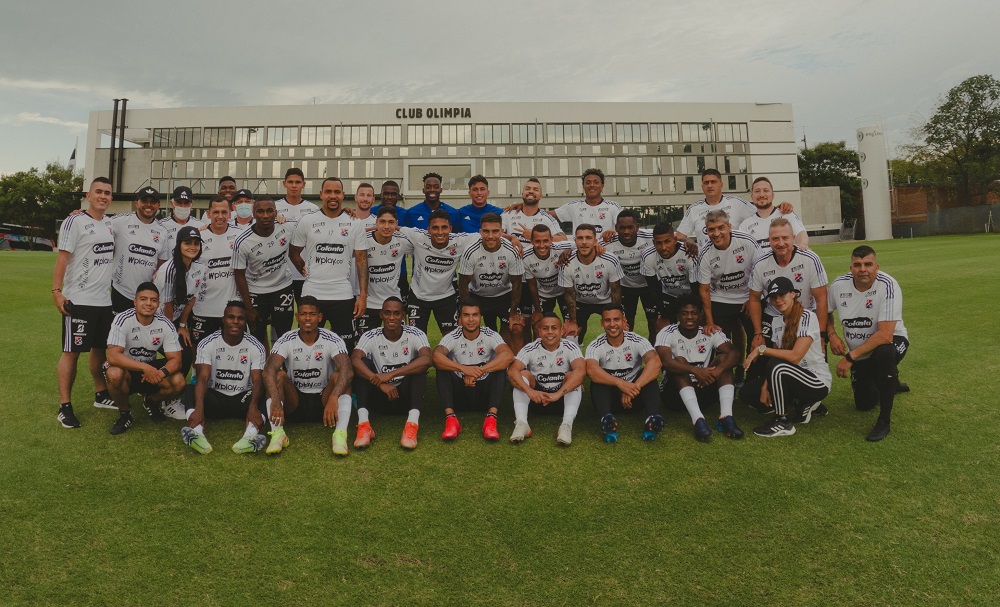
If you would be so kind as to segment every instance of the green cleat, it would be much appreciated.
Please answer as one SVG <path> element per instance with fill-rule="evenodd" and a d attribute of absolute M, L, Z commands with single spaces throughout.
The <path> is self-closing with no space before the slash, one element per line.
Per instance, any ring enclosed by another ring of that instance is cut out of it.
<path fill-rule="evenodd" d="M 183 427 L 181 430 L 182 439 L 188 446 L 202 454 L 208 454 L 212 452 L 212 447 L 204 435 L 193 428 L 187 427 Z"/>
<path fill-rule="evenodd" d="M 289 440 L 283 428 L 278 428 L 267 433 L 271 436 L 271 440 L 266 450 L 266 454 L 270 455 L 280 453 L 284 447 L 289 444 Z"/>
<path fill-rule="evenodd" d="M 254 453 L 264 449 L 267 443 L 267 437 L 263 434 L 257 434 L 249 438 L 244 436 L 232 446 L 232 450 L 237 454 Z"/>
<path fill-rule="evenodd" d="M 348 455 L 347 437 L 347 433 L 346 429 L 338 429 L 334 431 L 332 439 L 332 450 L 335 455 L 345 456 Z"/>

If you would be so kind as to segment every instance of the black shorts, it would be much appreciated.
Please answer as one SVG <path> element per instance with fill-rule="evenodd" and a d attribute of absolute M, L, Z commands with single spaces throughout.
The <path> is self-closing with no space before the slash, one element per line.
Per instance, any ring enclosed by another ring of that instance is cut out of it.
<path fill-rule="evenodd" d="M 252 394 L 250 390 L 234 395 L 227 395 L 212 389 L 207 389 L 204 400 L 204 414 L 207 419 L 245 419 Z"/>
<path fill-rule="evenodd" d="M 380 327 L 382 325 L 381 316 L 381 308 L 377 309 L 373 308 L 367 308 L 365 313 L 360 318 L 356 319 L 356 324 L 357 328 L 356 333 L 356 338 L 359 339 L 366 332 L 372 329 Z"/>
<path fill-rule="evenodd" d="M 578 343 L 583 344 L 587 330 L 587 326 L 592 315 L 596 315 L 600 318 L 602 309 L 609 304 L 601 304 L 583 303 L 578 301 L 576 304 L 576 317 L 579 330 L 578 339 Z"/>
<path fill-rule="evenodd" d="M 302 393 L 296 389 L 296 393 L 298 398 L 298 405 L 296 409 L 290 413 L 286 413 L 286 421 L 291 422 L 322 422 L 325 406 L 322 393 Z"/>
<path fill-rule="evenodd" d="M 269 324 L 274 327 L 276 333 L 279 337 L 291 329 L 294 314 L 293 310 L 294 296 L 293 285 L 287 287 L 270 293 L 251 293 L 251 304 L 257 310 L 258 318 L 256 326 L 252 328 L 252 334 L 266 344 L 266 333 L 266 328 Z"/>
<path fill-rule="evenodd" d="M 407 300 L 408 324 L 417 328 L 426 333 L 432 311 L 442 336 L 455 328 L 457 324 L 457 298 L 454 294 L 440 299 L 429 301 L 420 300 L 411 292 Z"/>
<path fill-rule="evenodd" d="M 356 300 L 352 298 L 347 300 L 319 300 L 320 310 L 323 317 L 323 322 L 319 324 L 322 328 L 323 323 L 329 322 L 331 329 L 341 337 L 347 346 L 348 353 L 352 351 L 355 341 L 355 331 L 354 308 Z"/>
<path fill-rule="evenodd" d="M 153 384 L 143 381 L 143 372 L 130 370 L 127 371 L 129 378 L 129 394 L 137 394 L 150 395 L 158 393 L 160 389 L 158 384 Z M 148 364 L 157 369 L 162 369 L 168 361 L 164 358 L 160 358 Z M 107 370 L 111 365 L 105 361 L 104 367 L 105 375 Z"/>
<path fill-rule="evenodd" d="M 753 326 L 748 315 L 744 314 L 742 310 L 742 304 L 736 304 L 716 302 L 711 302 L 711 310 L 713 318 L 715 324 L 721 327 L 726 336 L 736 344 L 739 340 L 739 334 L 741 331 L 747 334 L 751 338 L 746 340 L 746 347 L 749 348 L 753 335 Z"/>
<path fill-rule="evenodd" d="M 112 306 L 111 306 L 113 314 L 117 314 L 132 309 L 134 306 L 134 298 L 132 299 L 126 297 L 119 292 L 113 286 L 111 290 L 112 302 Z"/>
<path fill-rule="evenodd" d="M 92 349 L 105 349 L 110 331 L 114 315 L 111 306 L 94 306 L 72 305 L 68 316 L 63 316 L 63 352 L 72 352 L 77 353 L 90 351 Z"/>
<path fill-rule="evenodd" d="M 195 351 L 199 342 L 209 335 L 222 328 L 222 317 L 203 317 L 192 314 L 190 316 L 191 322 L 189 328 L 191 338 Z"/>
<path fill-rule="evenodd" d="M 509 319 L 511 307 L 511 293 L 489 297 L 472 294 L 471 299 L 477 302 L 480 306 L 480 310 L 485 326 L 495 330 L 505 330 L 509 329 Z M 496 325 L 499 319 L 499 327 Z"/>

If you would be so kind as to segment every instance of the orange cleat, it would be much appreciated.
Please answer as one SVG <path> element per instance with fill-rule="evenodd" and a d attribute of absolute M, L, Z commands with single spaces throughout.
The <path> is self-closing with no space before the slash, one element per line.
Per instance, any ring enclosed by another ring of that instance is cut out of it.
<path fill-rule="evenodd" d="M 353 446 L 356 448 L 360 448 L 367 447 L 375 437 L 375 434 L 371 426 L 370 422 L 367 421 L 359 423 L 357 427 L 357 436 Z"/>
<path fill-rule="evenodd" d="M 417 440 L 418 424 L 413 422 L 406 422 L 400 442 L 401 446 L 411 450 L 417 448 Z"/>
<path fill-rule="evenodd" d="M 461 426 L 456 415 L 450 415 L 446 417 L 445 429 L 441 436 L 445 440 L 451 440 L 456 438 L 461 431 Z"/>
<path fill-rule="evenodd" d="M 500 437 L 497 428 L 497 420 L 495 415 L 488 415 L 485 419 L 482 431 L 485 438 L 489 440 L 498 440 Z"/>

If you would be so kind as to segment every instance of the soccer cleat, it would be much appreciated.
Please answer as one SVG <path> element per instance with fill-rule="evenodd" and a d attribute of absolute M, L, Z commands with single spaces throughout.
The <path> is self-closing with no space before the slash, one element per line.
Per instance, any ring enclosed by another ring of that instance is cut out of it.
<path fill-rule="evenodd" d="M 212 447 L 205 436 L 194 428 L 186 427 L 181 428 L 182 441 L 196 451 L 202 454 L 208 454 L 212 452 Z"/>
<path fill-rule="evenodd" d="M 515 420 L 514 429 L 510 437 L 510 442 L 515 443 L 520 443 L 526 438 L 532 436 L 532 432 L 527 422 L 520 420 Z"/>
<path fill-rule="evenodd" d="M 348 455 L 347 436 L 347 429 L 337 429 L 333 432 L 332 441 L 332 450 L 335 455 L 344 456 Z"/>
<path fill-rule="evenodd" d="M 134 420 L 129 410 L 124 412 L 120 413 L 119 417 L 108 432 L 113 435 L 118 435 L 123 433 L 132 427 Z"/>
<path fill-rule="evenodd" d="M 180 399 L 174 399 L 165 403 L 164 404 L 162 410 L 165 417 L 171 419 L 183 421 L 187 419 L 185 407 L 184 406 Z"/>
<path fill-rule="evenodd" d="M 445 428 L 442 434 L 442 439 L 447 440 L 452 440 L 456 438 L 461 431 L 461 426 L 456 415 L 447 415 L 445 423 Z"/>
<path fill-rule="evenodd" d="M 883 440 L 890 432 L 890 424 L 879 419 L 866 437 L 866 440 L 870 442 L 877 442 Z"/>
<path fill-rule="evenodd" d="M 498 440 L 500 437 L 497 428 L 497 419 L 495 415 L 487 415 L 484 421 L 482 430 L 484 438 L 488 440 Z"/>
<path fill-rule="evenodd" d="M 665 422 L 662 416 L 657 414 L 650 416 L 645 420 L 644 429 L 642 436 L 642 440 L 649 442 L 655 440 L 659 432 L 663 429 Z"/>
<path fill-rule="evenodd" d="M 368 446 L 375 437 L 375 434 L 371 426 L 370 422 L 366 421 L 358 424 L 357 427 L 357 434 L 354 443 L 354 448 L 363 448 Z"/>
<path fill-rule="evenodd" d="M 822 403 L 819 402 L 804 405 L 797 415 L 794 423 L 808 424 L 812 418 L 814 413 Z"/>
<path fill-rule="evenodd" d="M 906 393 L 910 392 L 910 388 L 906 383 L 900 382 L 899 381 L 897 389 L 897 393 Z"/>
<path fill-rule="evenodd" d="M 794 434 L 796 430 L 794 425 L 786 418 L 776 418 L 772 423 L 763 425 L 756 427 L 753 431 L 755 435 L 768 438 L 772 437 L 789 436 Z"/>
<path fill-rule="evenodd" d="M 74 413 L 71 404 L 63 404 L 65 405 L 60 405 L 57 419 L 64 428 L 78 428 L 82 426 Z"/>
<path fill-rule="evenodd" d="M 570 445 L 572 442 L 572 424 L 564 423 L 559 426 L 557 437 L 557 443 L 566 446 Z"/>
<path fill-rule="evenodd" d="M 240 454 L 257 452 L 265 448 L 267 441 L 265 434 L 257 434 L 251 437 L 243 437 L 232 446 L 234 453 Z"/>
<path fill-rule="evenodd" d="M 400 445 L 404 448 L 411 450 L 417 448 L 417 440 L 418 424 L 413 422 L 406 422 L 400 442 Z"/>
<path fill-rule="evenodd" d="M 613 414 L 608 413 L 601 417 L 601 429 L 604 434 L 604 441 L 607 443 L 616 443 L 618 440 L 617 425 L 617 421 Z"/>
<path fill-rule="evenodd" d="M 695 438 L 700 441 L 707 441 L 711 435 L 711 431 L 705 419 L 702 417 L 695 422 L 693 426 L 693 430 Z"/>
<path fill-rule="evenodd" d="M 117 410 L 118 409 L 112 398 L 106 393 L 95 393 L 95 399 L 93 404 L 94 408 L 111 409 Z"/>
<path fill-rule="evenodd" d="M 716 429 L 725 436 L 735 439 L 740 439 L 744 437 L 744 433 L 736 424 L 732 415 L 720 418 L 717 422 Z"/>
<path fill-rule="evenodd" d="M 281 452 L 283 448 L 289 444 L 289 440 L 283 428 L 280 427 L 273 430 L 268 433 L 271 437 L 270 443 L 266 449 L 266 454 L 276 454 Z"/>
<path fill-rule="evenodd" d="M 161 409 L 161 403 L 157 403 L 151 402 L 148 396 L 143 398 L 143 404 L 153 422 L 159 423 L 166 421 L 166 417 Z"/>

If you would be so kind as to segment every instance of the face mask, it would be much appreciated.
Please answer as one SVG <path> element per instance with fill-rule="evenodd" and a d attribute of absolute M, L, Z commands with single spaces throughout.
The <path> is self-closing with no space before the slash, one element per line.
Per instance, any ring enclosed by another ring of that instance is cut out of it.
<path fill-rule="evenodd" d="M 236 215 L 241 219 L 246 219 L 252 217 L 252 203 L 239 203 L 235 205 Z"/>
<path fill-rule="evenodd" d="M 178 219 L 183 221 L 187 220 L 190 216 L 191 212 L 191 207 L 180 206 L 176 206 L 173 210 L 174 217 Z"/>

